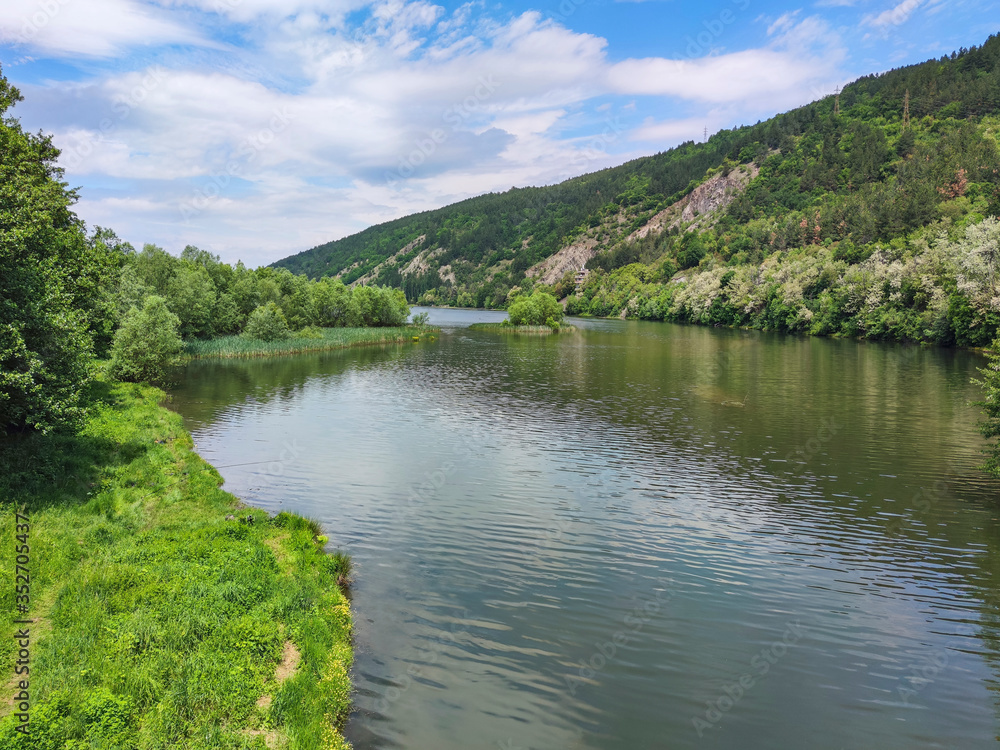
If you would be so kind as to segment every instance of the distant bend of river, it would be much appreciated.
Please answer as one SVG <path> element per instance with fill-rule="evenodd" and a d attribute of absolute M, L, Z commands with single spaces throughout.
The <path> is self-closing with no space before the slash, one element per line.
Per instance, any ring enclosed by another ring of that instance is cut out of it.
<path fill-rule="evenodd" d="M 292 510 L 322 521 L 333 546 L 350 551 L 355 563 L 355 709 L 345 731 L 357 750 L 400 748 L 419 750 L 710 748 L 839 750 L 996 747 L 1000 725 L 997 688 L 1000 675 L 1000 483 L 978 472 L 977 389 L 969 382 L 983 358 L 973 353 L 639 322 L 580 320 L 578 331 L 549 335 L 505 335 L 467 330 L 469 322 L 503 319 L 499 313 L 430 309 L 431 322 L 443 328 L 436 340 L 255 361 L 199 361 L 189 366 L 173 398 L 204 458 L 221 467 L 227 489 L 267 511 Z"/>

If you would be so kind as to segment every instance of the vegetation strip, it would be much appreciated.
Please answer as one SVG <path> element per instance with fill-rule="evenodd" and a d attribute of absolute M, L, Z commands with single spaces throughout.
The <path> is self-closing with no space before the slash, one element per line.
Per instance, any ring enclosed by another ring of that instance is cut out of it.
<path fill-rule="evenodd" d="M 0 595 L 6 632 L 30 628 L 30 673 L 13 680 L 18 644 L 12 637 L 0 639 L 5 694 L 0 706 L 0 747 L 11 750 L 113 747 L 122 750 L 174 747 L 207 748 L 348 748 L 339 731 L 350 707 L 351 613 L 342 589 L 350 566 L 343 555 L 324 555 L 318 524 L 285 512 L 272 519 L 263 511 L 241 507 L 236 498 L 220 489 L 221 477 L 197 455 L 178 415 L 161 406 L 162 390 L 96 379 L 86 390 L 87 417 L 80 432 L 29 433 L 3 439 L 0 488 L 7 502 L 0 506 Z M 16 611 L 15 582 L 17 512 L 30 517 L 31 602 L 27 613 Z M 13 700 L 19 679 L 29 680 L 30 737 L 19 731 Z M 31 625 L 15 625 L 15 619 L 30 619 Z"/>
<path fill-rule="evenodd" d="M 272 341 L 255 340 L 242 336 L 228 336 L 205 340 L 193 340 L 186 343 L 184 353 L 193 358 L 250 358 L 330 350 L 348 347 L 408 342 L 427 334 L 436 333 L 437 329 L 418 326 L 401 326 L 380 328 L 338 328 L 314 329 L 305 335 L 296 335 L 287 339 Z"/>
<path fill-rule="evenodd" d="M 545 325 L 511 325 L 504 323 L 476 323 L 468 327 L 473 330 L 483 330 L 502 333 L 529 333 L 546 334 L 557 333 L 561 331 L 566 332 L 576 330 L 575 326 L 567 325 L 562 325 L 556 328 Z"/>

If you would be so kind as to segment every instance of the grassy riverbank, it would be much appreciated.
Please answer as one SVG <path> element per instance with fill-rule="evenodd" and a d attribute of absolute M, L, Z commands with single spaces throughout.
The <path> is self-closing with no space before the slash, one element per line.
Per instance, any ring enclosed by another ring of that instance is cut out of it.
<path fill-rule="evenodd" d="M 272 341 L 260 341 L 238 335 L 221 337 L 205 340 L 193 340 L 185 343 L 185 353 L 192 358 L 252 358 L 330 350 L 354 346 L 407 342 L 438 330 L 422 326 L 399 326 L 401 327 L 316 328 L 307 334 L 297 334 L 287 339 Z"/>
<path fill-rule="evenodd" d="M 178 415 L 159 405 L 165 395 L 155 388 L 97 380 L 88 392 L 89 417 L 79 434 L 58 436 L 30 434 L 0 444 L 0 600 L 6 636 L 0 642 L 3 688 L 0 716 L 0 747 L 11 750 L 190 748 L 346 748 L 339 729 L 349 710 L 352 614 L 338 584 L 338 562 L 323 553 L 317 524 L 286 513 L 272 519 L 264 512 L 239 506 L 237 499 L 220 489 L 221 476 L 197 455 Z M 14 697 L 15 618 L 30 618 L 30 739 L 15 731 Z M 30 517 L 30 608 L 27 615 L 15 613 L 15 506 Z"/>

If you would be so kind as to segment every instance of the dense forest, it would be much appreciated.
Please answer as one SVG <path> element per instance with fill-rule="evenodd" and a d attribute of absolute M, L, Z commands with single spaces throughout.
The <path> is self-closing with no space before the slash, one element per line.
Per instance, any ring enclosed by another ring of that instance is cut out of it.
<path fill-rule="evenodd" d="M 403 289 L 411 302 L 505 308 L 515 296 L 543 285 L 539 264 L 567 245 L 582 246 L 589 275 L 578 280 L 576 267 L 543 286 L 565 301 L 569 313 L 673 320 L 821 334 L 982 346 L 994 339 L 1000 319 L 995 223 L 986 219 L 1000 212 L 1000 35 L 981 45 L 928 62 L 858 79 L 840 93 L 751 126 L 722 131 L 700 144 L 692 143 L 550 187 L 514 189 L 389 222 L 283 260 L 274 265 L 315 277 L 336 276 L 348 282 L 389 284 Z M 736 174 L 744 175 L 710 213 L 682 218 L 670 214 L 701 185 Z"/>

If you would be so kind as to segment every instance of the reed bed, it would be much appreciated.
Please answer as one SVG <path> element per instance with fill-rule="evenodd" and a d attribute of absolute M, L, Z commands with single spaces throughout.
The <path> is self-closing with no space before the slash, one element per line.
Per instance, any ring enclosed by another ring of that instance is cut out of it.
<path fill-rule="evenodd" d="M 284 340 L 266 341 L 252 339 L 239 335 L 186 342 L 185 351 L 190 358 L 253 358 L 321 351 L 357 346 L 408 342 L 437 330 L 419 326 L 404 326 L 402 327 L 332 328 L 320 329 L 319 333 L 307 335 L 295 335 Z"/>
<path fill-rule="evenodd" d="M 562 324 L 557 330 L 545 325 L 510 325 L 502 322 L 500 323 L 476 323 L 469 326 L 470 329 L 504 333 L 518 333 L 547 334 L 572 331 L 576 330 L 574 326 Z"/>

